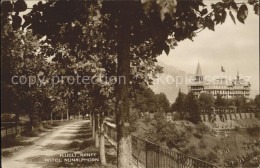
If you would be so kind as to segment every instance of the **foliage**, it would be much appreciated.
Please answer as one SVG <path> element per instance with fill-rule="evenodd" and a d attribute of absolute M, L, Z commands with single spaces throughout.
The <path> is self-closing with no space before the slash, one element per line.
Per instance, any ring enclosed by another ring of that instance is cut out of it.
<path fill-rule="evenodd" d="M 178 95 L 173 105 L 172 103 L 171 109 L 172 109 L 176 110 L 178 115 L 179 119 L 183 120 L 184 119 L 188 120 L 194 123 L 198 123 L 201 119 L 200 118 L 200 108 L 204 106 L 201 104 L 207 104 L 204 102 L 211 101 L 211 96 L 206 95 L 208 94 L 203 95 L 201 99 L 199 100 L 196 98 L 192 92 L 190 92 L 186 95 L 180 91 L 179 91 Z M 210 100 L 207 99 L 209 98 Z"/>
<path fill-rule="evenodd" d="M 163 112 L 167 112 L 169 111 L 170 105 L 169 101 L 166 96 L 165 93 L 160 93 L 155 95 L 156 97 L 156 101 L 157 109 L 158 109 Z"/>
<path fill-rule="evenodd" d="M 254 101 L 256 105 L 256 106 L 260 107 L 260 95 L 259 94 L 257 95 L 256 96 L 254 100 Z"/>
<path fill-rule="evenodd" d="M 196 129 L 199 133 L 204 134 L 205 134 L 210 132 L 210 128 L 203 123 L 201 121 L 200 123 L 196 125 Z"/>
<path fill-rule="evenodd" d="M 187 119 L 192 122 L 195 123 L 197 123 L 202 120 L 200 118 L 200 113 L 198 103 L 196 98 L 192 92 L 189 92 L 185 99 L 185 113 L 187 113 L 188 117 Z"/>
<path fill-rule="evenodd" d="M 142 90 L 136 91 L 135 98 L 133 99 L 134 103 L 134 108 L 138 109 L 141 112 L 149 112 L 151 113 L 159 111 L 164 112 L 168 112 L 170 108 L 170 104 L 168 99 L 164 93 L 155 94 L 150 88 L 146 87 L 146 88 Z"/>
<path fill-rule="evenodd" d="M 248 104 L 246 99 L 243 95 L 242 97 L 234 97 L 234 98 L 230 100 L 230 104 L 237 107 L 238 108 L 247 108 L 248 106 Z"/>
<path fill-rule="evenodd" d="M 197 156 L 198 155 L 197 151 L 197 147 L 193 145 L 191 146 L 189 146 L 183 150 L 183 154 L 184 153 L 191 156 Z"/>
<path fill-rule="evenodd" d="M 224 98 L 221 98 L 223 97 L 219 94 L 217 94 L 217 97 L 215 103 L 216 106 L 226 106 L 226 102 L 227 103 Z"/>
<path fill-rule="evenodd" d="M 130 119 L 131 131 L 136 131 L 137 128 L 136 127 L 137 120 L 141 117 L 138 115 L 140 115 L 136 109 L 132 109 L 130 112 Z"/>
<path fill-rule="evenodd" d="M 204 149 L 208 147 L 207 146 L 204 140 L 202 139 L 201 139 L 198 144 L 198 146 L 200 149 Z"/>
<path fill-rule="evenodd" d="M 260 132 L 260 127 L 258 126 L 253 126 L 255 127 L 250 127 L 246 129 L 246 130 L 250 136 L 257 137 L 259 137 L 260 133 L 259 130 Z"/>
<path fill-rule="evenodd" d="M 188 136 L 185 132 L 179 131 L 175 129 L 174 133 L 173 130 L 174 129 L 169 128 L 168 133 L 169 133 L 167 141 L 167 145 L 169 148 L 173 148 L 180 149 L 184 147 L 185 147 L 188 142 Z"/>
<path fill-rule="evenodd" d="M 207 161 L 213 163 L 218 163 L 219 162 L 219 158 L 216 153 L 212 152 L 210 152 L 207 157 Z"/>
<path fill-rule="evenodd" d="M 182 131 L 178 130 L 174 124 L 170 122 L 168 122 L 164 113 L 160 113 L 159 112 L 155 113 L 154 118 L 151 122 L 153 127 L 147 132 L 146 133 L 146 138 L 153 142 L 158 143 L 164 143 L 170 148 L 174 148 L 178 149 L 183 148 L 188 141 L 188 137 L 189 135 L 184 131 Z"/>
<path fill-rule="evenodd" d="M 195 135 L 193 136 L 197 138 L 200 139 L 204 136 L 199 132 L 196 132 L 192 135 Z"/>
<path fill-rule="evenodd" d="M 35 115 L 35 114 L 39 114 L 40 117 L 44 108 L 41 108 L 43 104 L 42 103 L 44 98 L 46 98 L 43 93 L 44 86 L 40 87 L 38 82 L 29 79 L 25 85 L 14 83 L 20 81 L 15 81 L 13 77 L 17 76 L 20 77 L 22 76 L 27 77 L 34 76 L 42 79 L 42 74 L 44 74 L 45 69 L 48 64 L 44 58 L 40 54 L 36 53 L 39 48 L 39 42 L 37 38 L 33 36 L 31 31 L 23 32 L 21 30 L 13 31 L 10 25 L 12 20 L 7 19 L 3 31 L 6 31 L 6 34 L 2 38 L 5 43 L 6 44 L 2 44 L 2 50 L 3 60 L 2 64 L 4 73 L 2 82 L 4 86 L 4 95 L 8 93 L 8 98 L 3 101 L 8 101 L 3 109 L 7 112 L 9 111 L 18 115 L 22 113 L 29 113 L 31 124 Z M 31 86 L 27 84 L 30 82 L 35 82 L 36 84 Z M 25 80 L 20 82 L 26 82 Z M 9 110 L 8 107 L 12 107 Z M 27 105 L 25 106 L 25 102 Z"/>
<path fill-rule="evenodd" d="M 192 132 L 193 131 L 193 127 L 191 126 L 186 126 L 186 130 L 189 132 Z"/>
<path fill-rule="evenodd" d="M 198 100 L 199 102 L 200 107 L 203 108 L 208 108 L 214 106 L 214 98 L 212 94 L 210 93 L 204 92 L 202 93 L 201 93 Z"/>
<path fill-rule="evenodd" d="M 174 104 L 171 105 L 171 110 L 176 111 L 177 111 L 180 116 L 180 119 L 184 119 L 184 115 L 183 113 L 185 109 L 185 97 L 186 95 L 179 90 L 178 96 L 177 97 L 174 103 Z"/>
<path fill-rule="evenodd" d="M 156 129 L 157 134 L 158 133 L 162 133 L 161 132 L 167 125 L 167 119 L 165 114 L 160 112 L 156 112 L 154 116 L 154 121 L 155 119 L 154 125 Z M 167 135 L 164 135 L 161 137 L 165 136 Z"/>
<path fill-rule="evenodd" d="M 1 117 L 1 121 L 4 122 L 10 122 L 14 121 L 14 119 L 12 115 L 10 114 L 2 114 Z"/>
<path fill-rule="evenodd" d="M 142 91 L 138 92 L 136 95 L 136 97 L 134 105 L 135 105 L 134 107 L 138 109 L 142 112 L 155 112 L 156 108 L 157 110 L 156 104 L 156 100 L 155 93 L 149 88 L 147 88 Z"/>

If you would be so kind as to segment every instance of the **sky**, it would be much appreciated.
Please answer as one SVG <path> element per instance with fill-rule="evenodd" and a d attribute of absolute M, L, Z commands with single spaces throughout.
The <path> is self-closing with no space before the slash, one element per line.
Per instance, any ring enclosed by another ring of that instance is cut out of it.
<path fill-rule="evenodd" d="M 249 76 L 251 77 L 250 81 L 254 90 L 259 90 L 259 16 L 254 14 L 252 6 L 248 5 L 249 9 L 248 17 L 245 22 L 245 25 L 236 20 L 236 25 L 234 24 L 229 15 L 228 14 L 225 23 L 216 26 L 214 31 L 206 29 L 197 34 L 193 42 L 189 40 L 180 41 L 175 49 L 171 50 L 168 56 L 164 53 L 157 59 L 168 65 L 174 66 L 181 70 L 191 73 L 195 73 L 198 61 L 200 62 L 203 75 L 221 75 L 221 66 L 223 66 L 225 70 L 224 75 L 231 76 L 236 76 L 238 69 L 241 76 Z"/>

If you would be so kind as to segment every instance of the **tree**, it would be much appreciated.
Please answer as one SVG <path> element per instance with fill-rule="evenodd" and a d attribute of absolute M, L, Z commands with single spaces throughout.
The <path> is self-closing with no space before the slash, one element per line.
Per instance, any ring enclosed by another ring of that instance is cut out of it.
<path fill-rule="evenodd" d="M 199 102 L 200 107 L 204 108 L 208 108 L 214 106 L 214 98 L 212 94 L 210 93 L 204 92 L 202 93 L 201 93 L 198 100 Z"/>
<path fill-rule="evenodd" d="M 137 91 L 135 96 L 133 100 L 134 104 L 134 107 L 138 109 L 141 112 L 155 112 L 157 108 L 156 105 L 157 104 L 156 99 L 155 93 L 152 90 L 152 89 L 145 87 L 147 88 Z"/>
<path fill-rule="evenodd" d="M 3 53 L 3 71 L 5 72 L 3 75 L 3 83 L 10 88 L 12 88 L 12 91 L 16 98 L 14 102 L 9 102 L 16 107 L 16 115 L 17 123 L 19 120 L 19 114 L 22 110 L 29 115 L 30 119 L 30 126 L 32 130 L 35 119 L 42 119 L 35 116 L 41 116 L 42 112 L 40 107 L 42 106 L 41 99 L 44 96 L 41 96 L 44 89 L 36 83 L 35 78 L 40 78 L 45 70 L 47 63 L 45 59 L 40 55 L 35 52 L 39 49 L 39 43 L 37 39 L 32 36 L 32 32 L 28 30 L 25 34 L 21 31 L 17 31 L 9 34 L 6 38 L 9 38 L 10 42 L 5 40 L 6 44 L 2 45 Z M 15 79 L 16 76 L 18 80 L 18 78 L 22 76 L 24 80 L 22 82 L 23 84 Z M 35 83 L 29 86 L 29 82 Z M 34 78 L 28 78 L 30 77 L 36 77 Z"/>
<path fill-rule="evenodd" d="M 226 106 L 227 102 L 224 98 L 221 98 L 223 97 L 219 94 L 217 94 L 217 97 L 215 101 L 215 105 L 218 106 Z"/>
<path fill-rule="evenodd" d="M 260 95 L 258 95 L 260 94 L 256 95 L 254 101 L 256 105 L 256 106 L 260 107 Z"/>
<path fill-rule="evenodd" d="M 185 111 L 187 115 L 187 119 L 192 122 L 196 124 L 197 123 L 200 121 L 201 121 L 199 108 L 197 99 L 196 98 L 194 94 L 192 93 L 194 92 L 189 92 L 186 97 L 185 100 Z"/>
<path fill-rule="evenodd" d="M 153 123 L 152 121 L 153 128 L 146 132 L 148 133 L 145 134 L 145 138 L 152 142 L 160 144 L 165 142 L 168 147 L 170 148 L 174 148 L 179 149 L 187 144 L 188 140 L 187 142 L 188 137 L 186 133 L 177 129 L 174 123 L 170 122 L 167 122 L 167 118 L 165 113 L 159 112 L 155 112 L 154 119 Z"/>
<path fill-rule="evenodd" d="M 185 97 L 186 95 L 179 90 L 178 96 L 177 97 L 173 105 L 172 106 L 173 110 L 177 111 L 179 113 L 180 117 L 180 119 L 184 119 L 184 113 L 183 113 L 185 110 Z"/>
<path fill-rule="evenodd" d="M 186 39 L 192 39 L 196 34 L 197 30 L 208 28 L 214 30 L 215 24 L 219 24 L 224 22 L 227 14 L 226 10 L 233 8 L 238 11 L 237 18 L 240 22 L 244 23 L 248 10 L 245 4 L 236 3 L 232 0 L 217 3 L 212 5 L 213 12 L 208 13 L 201 0 L 192 0 L 188 1 L 176 0 L 170 0 L 166 2 L 161 0 L 155 0 L 151 1 L 125 1 L 119 2 L 103 1 L 101 12 L 103 16 L 106 16 L 104 22 L 107 26 L 102 30 L 107 39 L 110 39 L 116 43 L 114 50 L 117 56 L 117 77 L 125 76 L 125 83 L 117 83 L 116 88 L 117 96 L 117 118 L 118 140 L 118 167 L 131 167 L 131 140 L 129 120 L 129 92 L 128 88 L 129 84 L 130 64 L 130 50 L 148 41 L 151 45 L 150 46 L 151 55 L 147 56 L 155 58 L 164 51 L 168 54 L 171 47 L 175 47 L 177 42 Z M 96 2 L 59 2 L 50 1 L 45 4 L 39 3 L 33 7 L 32 12 L 26 15 L 23 27 L 29 26 L 38 34 L 47 36 L 47 40 L 52 44 L 58 41 L 64 43 L 70 43 L 70 47 L 74 48 L 82 42 L 82 34 L 85 30 L 79 26 L 71 23 L 76 20 L 82 24 L 86 24 L 84 19 L 89 16 L 87 12 L 92 3 L 96 5 Z M 253 8 L 258 15 L 258 1 L 250 1 L 251 4 L 257 7 Z M 148 57 L 137 52 L 138 57 L 143 58 Z M 65 31 L 61 41 L 59 34 Z M 235 20 L 233 14 L 230 12 L 231 19 Z M 59 23 L 67 23 L 66 27 Z M 70 11 L 70 13 L 64 13 L 64 11 Z M 96 21 L 98 17 L 94 16 Z"/>
<path fill-rule="evenodd" d="M 234 103 L 237 108 L 247 108 L 247 101 L 245 97 L 243 96 L 239 97 L 234 97 L 233 99 Z"/>
<path fill-rule="evenodd" d="M 167 112 L 169 112 L 170 107 L 170 103 L 165 94 L 164 93 L 160 93 L 155 95 L 156 97 L 157 105 L 157 109 L 160 111 L 162 111 L 166 113 Z"/>

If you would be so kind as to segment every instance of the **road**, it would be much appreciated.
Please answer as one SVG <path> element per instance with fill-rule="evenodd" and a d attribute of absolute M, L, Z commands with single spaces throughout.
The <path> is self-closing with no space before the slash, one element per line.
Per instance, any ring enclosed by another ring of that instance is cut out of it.
<path fill-rule="evenodd" d="M 64 125 L 61 126 L 45 137 L 29 147 L 21 151 L 17 154 L 10 158 L 3 160 L 2 161 L 2 167 L 5 168 L 33 168 L 46 167 L 46 165 L 48 165 L 47 167 L 52 167 L 50 163 L 46 164 L 46 159 L 50 160 L 55 156 L 62 154 L 64 154 L 70 152 L 68 148 L 65 147 L 69 145 L 76 139 L 74 137 L 79 135 L 78 133 L 83 130 L 85 131 L 85 129 L 91 129 L 87 126 L 89 126 L 89 120 L 78 120 L 78 121 Z M 78 141 L 84 141 L 79 139 Z"/>

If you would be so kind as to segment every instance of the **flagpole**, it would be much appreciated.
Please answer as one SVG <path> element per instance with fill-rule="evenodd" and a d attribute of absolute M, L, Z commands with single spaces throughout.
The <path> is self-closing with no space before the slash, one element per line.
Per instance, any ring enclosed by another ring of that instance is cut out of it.
<path fill-rule="evenodd" d="M 221 68 L 221 72 L 220 76 L 222 76 L 222 64 L 221 66 L 220 70 Z"/>

